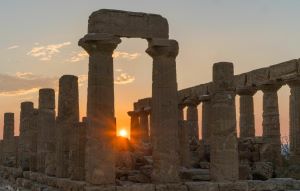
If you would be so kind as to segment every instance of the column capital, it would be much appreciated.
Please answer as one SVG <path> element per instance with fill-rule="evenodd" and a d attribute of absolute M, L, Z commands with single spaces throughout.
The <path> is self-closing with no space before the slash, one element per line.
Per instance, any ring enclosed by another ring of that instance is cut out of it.
<path fill-rule="evenodd" d="M 198 106 L 200 102 L 198 98 L 196 97 L 191 97 L 187 99 L 184 101 L 184 104 L 189 107 L 197 107 L 197 104 Z"/>
<path fill-rule="evenodd" d="M 257 91 L 258 90 L 253 87 L 242 87 L 240 88 L 236 88 L 236 93 L 239 95 L 248 95 L 253 96 Z"/>
<path fill-rule="evenodd" d="M 121 44 L 121 39 L 118 37 L 112 35 L 96 33 L 89 33 L 79 40 L 78 45 L 82 47 L 89 55 L 93 54 L 93 53 L 101 51 L 102 52 L 107 52 L 112 53 L 115 49 L 120 42 Z"/>
<path fill-rule="evenodd" d="M 130 117 L 134 117 L 138 116 L 138 113 L 135 111 L 128 111 L 127 113 Z"/>
<path fill-rule="evenodd" d="M 152 57 L 173 57 L 175 58 L 178 54 L 179 48 L 178 43 L 176 40 L 164 39 L 150 39 L 152 40 L 148 40 L 148 47 L 146 51 L 146 53 L 150 55 Z"/>
<path fill-rule="evenodd" d="M 270 83 L 268 84 L 260 85 L 259 88 L 261 91 L 266 92 L 273 92 L 277 91 L 281 88 L 282 84 L 280 83 Z"/>

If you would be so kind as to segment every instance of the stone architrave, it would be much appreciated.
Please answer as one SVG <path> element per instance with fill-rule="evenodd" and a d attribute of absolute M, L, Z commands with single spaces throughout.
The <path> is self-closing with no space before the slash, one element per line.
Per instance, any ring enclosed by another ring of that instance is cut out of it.
<path fill-rule="evenodd" d="M 140 127 L 139 116 L 137 112 L 133 111 L 128 111 L 130 112 L 127 112 L 130 117 L 130 140 L 132 144 L 133 142 L 133 145 L 136 145 L 140 143 L 141 141 L 141 134 Z"/>
<path fill-rule="evenodd" d="M 31 102 L 23 102 L 21 103 L 20 122 L 20 131 L 18 147 L 18 163 L 19 167 L 23 170 L 27 170 L 27 172 L 30 168 L 30 159 L 31 143 L 32 139 L 31 128 L 32 123 L 31 122 L 34 111 L 33 103 Z"/>
<path fill-rule="evenodd" d="M 152 181 L 156 183 L 177 182 L 179 181 L 179 158 L 178 113 L 177 81 L 176 76 L 176 57 L 178 54 L 178 44 L 176 40 L 158 39 L 151 39 L 149 42 L 149 47 L 146 51 L 153 59 L 153 68 L 152 98 L 151 135 L 153 150 L 153 164 Z"/>
<path fill-rule="evenodd" d="M 210 114 L 212 115 L 214 120 L 211 120 L 211 127 L 212 129 L 210 143 L 210 172 L 211 180 L 216 181 L 234 181 L 239 179 L 239 170 L 238 147 L 236 125 L 235 91 L 234 85 L 233 64 L 226 62 L 221 62 L 219 63 L 215 63 L 213 67 L 213 88 L 211 98 L 211 110 Z"/>
<path fill-rule="evenodd" d="M 58 114 L 56 120 L 56 177 L 62 178 L 66 178 L 70 176 L 69 169 L 69 165 L 70 161 L 69 157 L 70 147 L 70 141 L 74 124 L 79 123 L 79 104 L 78 81 L 78 77 L 71 75 L 65 75 L 60 78 L 59 83 L 58 111 Z"/>
<path fill-rule="evenodd" d="M 262 160 L 267 160 L 268 162 L 272 162 L 278 165 L 281 163 L 281 146 L 280 123 L 279 116 L 278 97 L 277 93 L 278 89 L 282 86 L 279 84 L 273 83 L 275 84 L 269 84 L 263 85 L 259 88 L 263 91 L 263 123 L 262 121 L 263 129 L 263 139 L 266 144 L 264 153 L 262 155 L 264 159 Z"/>
<path fill-rule="evenodd" d="M 88 91 L 87 112 L 88 123 L 87 127 L 86 156 L 85 160 L 86 176 L 86 181 L 95 185 L 106 184 L 115 184 L 115 154 L 114 141 L 116 137 L 116 129 L 114 107 L 114 90 L 113 67 L 113 59 L 112 55 L 117 46 L 121 42 L 120 38 L 110 35 L 92 34 L 88 34 L 79 41 L 79 45 L 85 49 L 89 55 Z"/>
<path fill-rule="evenodd" d="M 240 126 L 240 138 L 246 138 L 255 137 L 255 122 L 254 111 L 253 96 L 256 92 L 256 90 L 250 87 L 246 88 L 243 88 L 237 89 L 237 93 L 240 97 L 240 122 L 239 120 Z"/>
<path fill-rule="evenodd" d="M 290 120 L 290 132 L 289 136 L 290 148 L 291 156 L 294 162 L 295 161 L 299 161 L 300 159 L 300 80 L 297 80 L 288 82 L 290 89 L 290 104 L 289 102 L 290 110 L 290 114 L 289 112 Z"/>
<path fill-rule="evenodd" d="M 39 90 L 39 101 L 38 116 L 37 123 L 38 129 L 37 152 L 37 171 L 42 173 L 46 173 L 47 175 L 54 176 L 55 174 L 55 114 L 55 93 L 53 89 L 44 88 Z"/>

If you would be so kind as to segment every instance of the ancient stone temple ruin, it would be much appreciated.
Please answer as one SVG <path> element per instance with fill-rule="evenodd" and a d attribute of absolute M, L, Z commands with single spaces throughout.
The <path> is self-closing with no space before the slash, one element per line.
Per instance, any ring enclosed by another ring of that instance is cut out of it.
<path fill-rule="evenodd" d="M 89 54 L 88 92 L 86 117 L 79 119 L 79 101 L 78 78 L 72 75 L 64 75 L 59 80 L 57 115 L 55 104 L 55 90 L 47 88 L 39 90 L 39 103 L 36 109 L 32 102 L 22 102 L 20 110 L 20 136 L 14 136 L 14 113 L 4 113 L 3 139 L 0 143 L 0 176 L 10 185 L 21 190 L 101 191 L 251 191 L 286 190 L 300 190 L 299 170 L 300 156 L 300 85 L 299 81 L 300 71 L 300 60 L 293 60 L 236 75 L 234 73 L 234 64 L 227 62 L 220 62 L 213 65 L 212 81 L 181 90 L 177 90 L 176 59 L 179 52 L 179 46 L 176 40 L 169 39 L 168 21 L 159 15 L 112 10 L 100 10 L 91 14 L 88 24 L 88 34 L 79 40 L 79 45 Z M 152 85 L 152 97 L 142 98 L 133 103 L 133 109 L 127 113 L 131 119 L 131 138 L 127 139 L 116 136 L 116 121 L 114 107 L 113 52 L 121 42 L 121 37 L 146 39 L 148 43 L 147 54 L 153 58 Z M 286 83 L 291 88 L 290 103 L 290 156 L 283 156 L 281 152 L 279 113 L 277 90 Z M 255 136 L 254 94 L 258 91 L 263 91 L 263 137 Z M 236 95 L 239 95 L 240 111 L 240 123 L 236 125 Z M 198 115 L 197 105 L 202 104 L 202 116 Z M 197 125 L 199 118 L 202 117 L 202 126 Z M 241 130 L 237 137 L 237 128 Z M 200 140 L 199 135 L 200 128 L 202 133 Z M 186 118 L 183 116 L 186 108 Z"/>

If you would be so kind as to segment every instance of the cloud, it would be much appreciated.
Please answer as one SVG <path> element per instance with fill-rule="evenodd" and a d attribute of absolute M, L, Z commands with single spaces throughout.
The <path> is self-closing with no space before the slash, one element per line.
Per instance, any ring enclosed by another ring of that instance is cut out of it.
<path fill-rule="evenodd" d="M 130 53 L 119 51 L 114 51 L 113 56 L 113 58 L 122 58 L 126 59 L 133 60 L 139 57 L 141 55 L 138 53 Z"/>
<path fill-rule="evenodd" d="M 135 77 L 123 72 L 124 73 L 122 73 L 118 76 L 117 77 L 115 81 L 114 82 L 115 84 L 119 84 L 119 85 L 131 83 L 135 80 Z"/>
<path fill-rule="evenodd" d="M 16 74 L 12 75 L 4 74 L 0 74 L 0 96 L 16 96 L 25 95 L 37 92 L 40 88 L 53 88 L 57 87 L 57 83 L 58 83 L 57 77 L 47 77 L 36 75 L 33 74 L 28 72 L 26 73 L 17 72 Z"/>
<path fill-rule="evenodd" d="M 11 46 L 7 48 L 8 50 L 15 49 L 19 48 L 21 46 L 17 45 L 12 45 L 14 46 Z"/>
<path fill-rule="evenodd" d="M 86 84 L 88 80 L 88 75 L 79 75 L 78 78 L 78 86 L 80 87 Z"/>
<path fill-rule="evenodd" d="M 86 51 L 81 51 L 79 52 L 74 55 L 67 61 L 71 62 L 75 63 L 73 62 L 78 62 L 83 60 L 88 57 L 88 55 Z"/>
<path fill-rule="evenodd" d="M 71 44 L 71 42 L 63 42 L 65 43 L 56 44 L 52 44 L 44 46 L 37 46 L 32 48 L 31 51 L 28 52 L 27 55 L 38 58 L 39 60 L 44 61 L 48 61 L 52 59 L 53 55 L 54 55 L 60 52 L 60 49 Z"/>

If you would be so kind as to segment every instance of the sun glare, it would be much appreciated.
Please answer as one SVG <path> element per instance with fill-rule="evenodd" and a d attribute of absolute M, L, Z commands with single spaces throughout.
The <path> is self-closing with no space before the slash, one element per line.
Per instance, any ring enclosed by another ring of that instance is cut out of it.
<path fill-rule="evenodd" d="M 124 137 L 126 137 L 126 139 L 128 135 L 126 130 L 125 129 L 121 129 L 119 132 L 119 136 Z"/>

